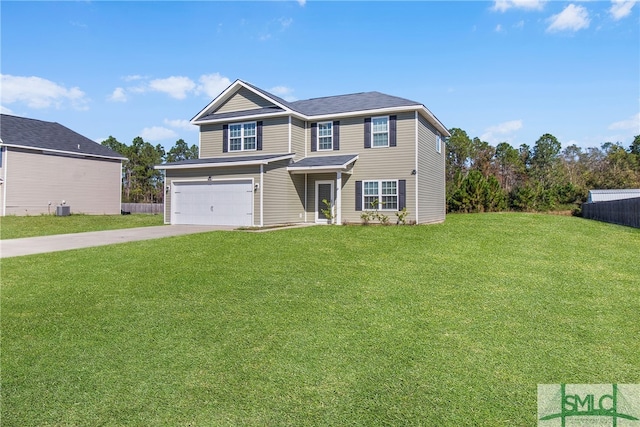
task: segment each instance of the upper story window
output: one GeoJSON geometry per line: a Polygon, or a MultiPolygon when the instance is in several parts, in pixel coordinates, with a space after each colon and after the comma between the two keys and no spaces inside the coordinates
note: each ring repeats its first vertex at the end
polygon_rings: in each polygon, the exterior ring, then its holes
{"type": "Polygon", "coordinates": [[[333,122],[325,122],[323,123],[318,123],[318,150],[333,150],[333,122]]]}
{"type": "Polygon", "coordinates": [[[247,151],[256,150],[256,122],[248,122],[250,123],[230,124],[229,127],[229,151],[247,151]]]}
{"type": "Polygon", "coordinates": [[[440,133],[437,133],[436,136],[436,151],[437,153],[441,153],[442,139],[440,133]]]}
{"type": "Polygon", "coordinates": [[[372,147],[389,147],[389,117],[374,117],[371,119],[372,127],[372,147]]]}

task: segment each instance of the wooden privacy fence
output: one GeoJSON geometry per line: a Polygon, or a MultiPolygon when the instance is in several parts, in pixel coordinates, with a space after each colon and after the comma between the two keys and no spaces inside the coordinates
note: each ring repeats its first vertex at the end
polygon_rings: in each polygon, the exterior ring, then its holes
{"type": "Polygon", "coordinates": [[[582,216],[585,218],[622,225],[640,228],[640,197],[620,200],[599,202],[591,203],[584,203],[582,206],[582,216]]]}
{"type": "Polygon", "coordinates": [[[136,214],[140,213],[151,214],[163,214],[163,204],[153,203],[121,203],[121,211],[136,214]]]}

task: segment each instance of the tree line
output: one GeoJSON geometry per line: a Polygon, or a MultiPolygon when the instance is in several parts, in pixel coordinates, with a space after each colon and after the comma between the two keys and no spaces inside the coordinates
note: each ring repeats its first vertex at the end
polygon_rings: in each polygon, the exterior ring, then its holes
{"type": "Polygon", "coordinates": [[[134,138],[131,145],[126,145],[111,136],[101,143],[127,158],[123,163],[122,184],[122,202],[129,203],[162,203],[164,199],[164,179],[162,171],[154,169],[154,165],[198,158],[199,151],[196,145],[189,146],[183,139],[179,139],[170,150],[166,151],[160,144],[154,146],[140,137],[134,138]]]}
{"type": "Polygon", "coordinates": [[[572,210],[578,212],[580,206],[587,198],[589,189],[609,189],[640,188],[640,135],[636,136],[630,147],[625,147],[618,143],[607,142],[598,147],[583,149],[574,144],[562,150],[561,144],[556,137],[550,134],[544,134],[531,146],[523,144],[516,148],[505,142],[493,146],[477,137],[470,138],[463,129],[453,128],[446,145],[446,186],[447,208],[449,212],[483,212],[513,210],[525,211],[572,210]]]}
{"type": "MultiPolygon", "coordinates": [[[[640,188],[640,135],[636,136],[629,148],[617,143],[606,142],[600,147],[583,149],[573,144],[562,150],[560,142],[552,134],[544,134],[531,146],[523,144],[516,148],[505,142],[493,146],[477,137],[471,138],[463,129],[453,128],[446,144],[446,188],[447,208],[448,212],[484,212],[509,210],[538,211],[575,208],[585,201],[590,189],[640,188]]],[[[179,139],[168,152],[159,144],[154,146],[140,137],[135,138],[128,146],[111,136],[101,143],[129,159],[123,162],[122,201],[136,203],[162,203],[164,199],[164,179],[162,171],[154,169],[154,165],[198,158],[198,147],[179,139]]]]}

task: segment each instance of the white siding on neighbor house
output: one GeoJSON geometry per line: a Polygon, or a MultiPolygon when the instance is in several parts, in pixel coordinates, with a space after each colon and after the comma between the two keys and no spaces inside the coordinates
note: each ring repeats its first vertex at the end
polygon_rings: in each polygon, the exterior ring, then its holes
{"type": "MultiPolygon", "coordinates": [[[[232,167],[200,168],[178,170],[170,169],[166,170],[165,184],[170,190],[165,192],[165,223],[170,224],[172,204],[171,195],[172,181],[198,181],[207,182],[210,176],[212,180],[239,179],[253,179],[253,182],[262,185],[260,178],[260,166],[256,165],[254,166],[232,167]]],[[[260,217],[260,191],[254,191],[253,200],[253,216],[254,226],[258,226],[260,217]]]]}
{"type": "Polygon", "coordinates": [[[445,148],[444,137],[441,143],[441,152],[437,154],[436,147],[436,131],[422,116],[418,115],[419,119],[418,132],[419,137],[418,146],[418,186],[419,214],[418,223],[431,223],[444,222],[446,213],[445,174],[445,148]]]}
{"type": "Polygon", "coordinates": [[[36,215],[56,212],[56,206],[65,200],[72,213],[97,214],[120,214],[121,188],[121,162],[116,160],[80,158],[46,154],[36,151],[7,148],[3,164],[6,169],[6,181],[3,185],[6,192],[5,215],[36,215]]]}
{"type": "Polygon", "coordinates": [[[214,112],[216,113],[220,113],[242,111],[258,109],[265,107],[273,106],[274,104],[246,88],[241,88],[214,112]]]}
{"type": "MultiPolygon", "coordinates": [[[[284,154],[288,153],[289,145],[288,139],[289,135],[288,117],[278,117],[261,120],[263,124],[262,130],[263,134],[262,141],[263,149],[250,151],[238,151],[223,153],[223,124],[202,125],[200,128],[200,158],[228,157],[235,156],[245,156],[267,154],[284,154]]],[[[228,123],[242,123],[243,121],[236,120],[228,123]]]]}

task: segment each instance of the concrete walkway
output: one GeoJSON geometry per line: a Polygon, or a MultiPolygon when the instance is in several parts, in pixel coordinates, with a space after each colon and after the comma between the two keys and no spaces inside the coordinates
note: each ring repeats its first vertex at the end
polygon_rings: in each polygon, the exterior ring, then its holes
{"type": "Polygon", "coordinates": [[[231,226],[211,226],[166,225],[157,226],[79,233],[67,234],[17,239],[0,240],[0,258],[12,257],[42,253],[60,251],[136,241],[221,230],[232,230],[236,228],[231,226]]]}

